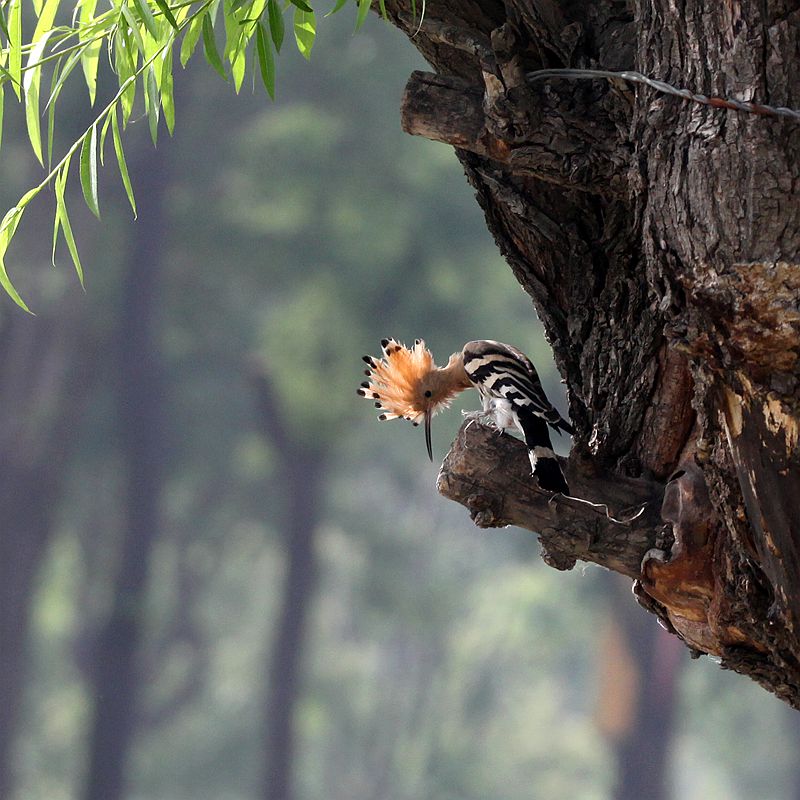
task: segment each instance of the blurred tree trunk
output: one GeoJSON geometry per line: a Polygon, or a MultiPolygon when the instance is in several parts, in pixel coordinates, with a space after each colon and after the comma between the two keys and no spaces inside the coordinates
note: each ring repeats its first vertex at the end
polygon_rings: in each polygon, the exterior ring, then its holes
{"type": "Polygon", "coordinates": [[[94,707],[90,738],[85,800],[119,800],[124,794],[126,764],[134,736],[141,697],[142,681],[138,662],[145,619],[145,607],[149,561],[160,532],[160,505],[163,470],[165,392],[159,342],[160,279],[165,257],[167,218],[165,195],[168,185],[167,161],[163,144],[156,150],[149,149],[134,173],[140,177],[135,189],[142,201],[129,252],[122,289],[118,341],[117,422],[125,474],[124,522],[110,612],[98,634],[94,648],[90,680],[94,707]]]}
{"type": "Polygon", "coordinates": [[[263,435],[275,449],[282,478],[283,494],[286,500],[283,540],[285,552],[284,579],[272,641],[265,697],[265,767],[262,789],[264,800],[293,800],[295,794],[296,710],[302,684],[303,658],[309,618],[317,578],[316,533],[320,522],[323,497],[325,464],[324,453],[317,448],[290,436],[275,390],[266,368],[253,364],[251,377],[255,390],[263,435]]]}
{"type": "Polygon", "coordinates": [[[800,13],[793,2],[740,0],[722,3],[606,0],[543,0],[469,3],[427,2],[422,23],[404,0],[387,3],[390,16],[437,71],[412,75],[402,104],[404,129],[455,146],[497,243],[537,308],[569,391],[571,417],[578,432],[566,471],[577,493],[628,519],[639,503],[647,506],[634,524],[617,524],[598,509],[528,491],[516,444],[505,436],[494,442],[473,425],[459,437],[443,469],[439,490],[467,506],[481,526],[514,522],[541,532],[547,561],[569,569],[578,557],[607,564],[634,579],[640,600],[695,651],[719,656],[724,666],[746,674],[796,707],[800,707],[800,380],[800,211],[795,188],[800,178],[800,130],[796,121],[712,108],[617,81],[529,80],[529,71],[558,67],[636,70],[696,92],[800,108],[800,13]]]}
{"type": "Polygon", "coordinates": [[[613,747],[617,764],[617,779],[614,795],[615,800],[667,800],[672,796],[668,769],[674,735],[675,711],[679,677],[684,657],[680,643],[659,626],[651,624],[644,612],[631,603],[629,586],[620,578],[609,588],[610,614],[607,628],[600,642],[597,668],[599,677],[597,715],[598,726],[613,747]]]}
{"type": "Polygon", "coordinates": [[[0,537],[0,798],[10,797],[13,785],[13,746],[18,728],[20,708],[26,685],[27,641],[37,573],[49,544],[77,424],[90,391],[86,359],[82,358],[74,301],[63,297],[57,311],[46,312],[36,319],[13,312],[4,317],[0,326],[0,407],[9,411],[0,422],[0,512],[3,528],[0,537]],[[25,414],[13,413],[13,409],[27,409],[25,414]]]}

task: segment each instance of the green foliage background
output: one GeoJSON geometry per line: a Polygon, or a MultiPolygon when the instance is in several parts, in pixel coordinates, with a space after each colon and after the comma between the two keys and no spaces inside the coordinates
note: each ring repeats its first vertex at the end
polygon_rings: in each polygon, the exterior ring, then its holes
{"type": "MultiPolygon", "coordinates": [[[[606,575],[592,569],[557,574],[539,562],[534,536],[520,531],[477,531],[460,509],[435,494],[436,467],[426,461],[420,432],[398,423],[379,426],[356,394],[362,352],[376,352],[381,336],[424,337],[441,361],[469,339],[484,337],[513,342],[531,355],[559,402],[559,385],[532,308],[497,253],[451,149],[400,134],[397,111],[404,78],[418,63],[405,39],[375,19],[353,37],[352,18],[326,21],[311,64],[285,51],[277,62],[277,103],[267,105],[244,72],[240,98],[206,69],[175,74],[176,136],[157,141],[169,173],[169,243],[164,269],[161,346],[168,370],[164,532],[153,566],[145,669],[148,710],[157,709],[189,670],[201,671],[201,689],[164,721],[141,727],[131,767],[132,798],[240,800],[253,797],[261,760],[261,702],[265,659],[282,570],[279,463],[256,423],[246,364],[258,357],[275,378],[287,432],[299,444],[316,446],[328,464],[324,521],[319,538],[322,566],[302,701],[299,796],[313,800],[404,800],[608,798],[613,779],[613,755],[595,725],[597,637],[605,614],[606,575]],[[187,613],[202,638],[199,650],[174,641],[156,658],[166,630],[178,613],[187,613]],[[195,588],[188,610],[175,589],[187,572],[195,588]]],[[[19,800],[74,798],[81,782],[89,717],[80,650],[109,603],[109,580],[120,523],[119,453],[110,415],[116,368],[107,345],[122,303],[120,264],[135,230],[124,186],[101,170],[102,227],[74,202],[79,185],[63,185],[86,268],[86,295],[62,266],[50,268],[48,203],[61,213],[58,191],[27,216],[19,229],[14,282],[43,319],[75,306],[84,329],[83,352],[99,375],[86,407],[56,537],[39,580],[23,734],[18,750],[19,800]]],[[[703,661],[686,667],[679,735],[670,746],[676,798],[790,798],[796,737],[783,706],[746,681],[703,661]]],[[[36,168],[24,159],[26,117],[7,110],[0,195],[7,206],[35,180],[36,168]]],[[[152,107],[131,106],[128,154],[134,193],[139,173],[152,167],[152,107]]],[[[85,100],[66,86],[56,144],[86,129],[85,100]]],[[[459,423],[459,406],[435,421],[435,451],[441,456],[459,423]]],[[[0,314],[21,313],[6,301],[0,314]]]]}

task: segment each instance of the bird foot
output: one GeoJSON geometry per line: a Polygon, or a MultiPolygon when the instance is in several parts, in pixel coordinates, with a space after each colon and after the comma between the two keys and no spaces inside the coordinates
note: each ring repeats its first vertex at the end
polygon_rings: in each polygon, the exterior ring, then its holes
{"type": "Polygon", "coordinates": [[[481,410],[475,411],[470,411],[462,410],[461,414],[470,424],[474,422],[492,429],[499,434],[503,434],[503,430],[497,426],[493,411],[485,411],[481,410]]]}

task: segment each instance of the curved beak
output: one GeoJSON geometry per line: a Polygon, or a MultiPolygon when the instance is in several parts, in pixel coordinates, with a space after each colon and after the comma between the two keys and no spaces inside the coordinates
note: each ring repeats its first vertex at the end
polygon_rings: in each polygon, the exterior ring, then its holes
{"type": "Polygon", "coordinates": [[[428,455],[431,461],[433,461],[432,445],[431,438],[431,426],[432,412],[429,408],[425,413],[425,419],[424,423],[425,431],[425,437],[428,455]]]}

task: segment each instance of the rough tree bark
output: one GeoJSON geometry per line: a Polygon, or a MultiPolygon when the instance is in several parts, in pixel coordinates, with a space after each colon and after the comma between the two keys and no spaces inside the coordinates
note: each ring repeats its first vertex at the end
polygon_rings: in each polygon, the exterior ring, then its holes
{"type": "Polygon", "coordinates": [[[618,82],[551,80],[530,82],[525,73],[547,67],[634,69],[695,92],[800,108],[800,11],[788,0],[727,0],[717,3],[665,0],[518,0],[471,2],[428,0],[421,24],[405,1],[386,3],[391,21],[406,33],[436,71],[411,75],[403,102],[402,119],[406,131],[453,144],[486,215],[487,224],[518,279],[532,297],[568,387],[571,415],[577,433],[566,471],[579,496],[608,504],[613,514],[627,518],[640,502],[648,504],[631,525],[614,524],[602,510],[544,496],[530,488],[525,460],[514,440],[486,436],[476,424],[462,430],[441,470],[440,490],[468,507],[481,526],[514,522],[541,533],[547,561],[567,569],[579,558],[604,564],[633,578],[639,599],[696,653],[714,654],[724,666],[746,674],[795,707],[800,707],[800,493],[798,355],[800,348],[800,204],[794,191],[800,174],[800,123],[715,109],[618,82]]]}

